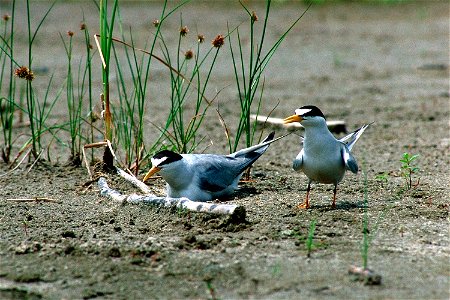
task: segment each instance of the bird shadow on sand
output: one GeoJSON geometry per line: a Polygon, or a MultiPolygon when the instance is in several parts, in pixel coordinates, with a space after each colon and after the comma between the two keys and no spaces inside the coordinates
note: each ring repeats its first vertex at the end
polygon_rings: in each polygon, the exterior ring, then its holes
{"type": "Polygon", "coordinates": [[[239,199],[247,197],[250,197],[254,195],[256,195],[262,193],[258,191],[255,187],[251,186],[247,186],[243,185],[245,186],[239,186],[239,188],[237,189],[233,195],[235,199],[236,197],[239,199]]]}
{"type": "Polygon", "coordinates": [[[364,208],[364,201],[344,201],[340,200],[342,201],[336,201],[336,207],[332,208],[330,204],[317,205],[313,205],[312,204],[311,209],[315,209],[321,211],[345,210],[347,211],[353,209],[360,208],[364,208]]]}

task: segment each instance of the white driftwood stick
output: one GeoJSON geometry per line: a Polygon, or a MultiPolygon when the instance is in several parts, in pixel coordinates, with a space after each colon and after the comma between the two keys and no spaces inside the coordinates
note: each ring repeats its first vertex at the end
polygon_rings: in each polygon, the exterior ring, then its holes
{"type": "Polygon", "coordinates": [[[218,204],[192,201],[187,198],[178,198],[160,197],[150,194],[144,196],[135,194],[123,195],[119,192],[109,187],[104,177],[100,177],[98,181],[98,186],[100,189],[100,194],[115,201],[121,202],[125,202],[133,204],[144,204],[179,208],[194,212],[228,215],[239,220],[244,220],[246,212],[244,207],[230,204],[218,204]]]}
{"type": "MultiPolygon", "coordinates": [[[[284,123],[283,119],[280,118],[268,117],[267,116],[251,114],[250,117],[253,120],[255,120],[260,123],[267,123],[271,125],[282,126],[292,129],[297,128],[304,128],[301,124],[297,122],[285,124],[284,123]]],[[[345,121],[339,120],[332,120],[326,122],[328,127],[331,131],[344,132],[346,132],[346,126],[345,121]]]]}
{"type": "Polygon", "coordinates": [[[133,175],[128,173],[121,169],[117,167],[116,166],[116,170],[119,176],[120,176],[132,184],[136,187],[140,189],[144,194],[148,195],[152,195],[152,193],[148,187],[145,183],[139,180],[133,175]]]}

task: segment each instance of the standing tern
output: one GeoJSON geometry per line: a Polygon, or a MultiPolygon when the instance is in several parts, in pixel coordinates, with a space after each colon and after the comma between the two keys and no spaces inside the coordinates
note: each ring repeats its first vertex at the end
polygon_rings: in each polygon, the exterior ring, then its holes
{"type": "Polygon", "coordinates": [[[276,141],[284,136],[274,139],[275,132],[271,132],[260,144],[247,148],[241,150],[228,155],[204,154],[179,154],[168,150],[164,150],[154,155],[151,159],[152,167],[144,177],[144,182],[154,174],[158,172],[167,183],[167,196],[175,198],[184,197],[194,201],[209,201],[218,198],[222,198],[230,196],[237,189],[238,183],[243,172],[255,162],[266,150],[272,142],[276,141]]]}
{"type": "Polygon", "coordinates": [[[284,119],[284,123],[300,122],[305,129],[305,134],[303,140],[303,148],[293,162],[293,169],[296,171],[302,171],[309,178],[305,202],[299,205],[298,208],[310,208],[309,197],[312,182],[328,184],[334,184],[334,191],[332,207],[335,208],[337,185],[343,179],[346,169],[356,174],[358,170],[357,162],[351,153],[352,148],[357,141],[370,124],[363,126],[355,131],[340,139],[336,139],[329,130],[326,123],[325,117],[321,110],[315,106],[307,105],[295,110],[295,114],[284,119]]]}

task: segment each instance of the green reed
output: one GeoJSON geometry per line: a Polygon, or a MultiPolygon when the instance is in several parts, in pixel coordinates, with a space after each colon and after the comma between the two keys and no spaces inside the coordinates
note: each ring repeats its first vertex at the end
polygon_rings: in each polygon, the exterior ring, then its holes
{"type": "Polygon", "coordinates": [[[208,84],[220,50],[224,42],[223,35],[218,35],[213,41],[211,47],[205,51],[203,50],[204,40],[204,36],[200,35],[196,35],[196,48],[195,53],[192,49],[183,50],[184,42],[187,38],[189,30],[181,20],[175,57],[176,58],[172,58],[169,48],[161,31],[159,37],[164,58],[168,64],[175,67],[169,68],[171,84],[171,93],[170,97],[171,103],[170,111],[164,128],[161,134],[168,139],[173,149],[181,153],[187,153],[191,152],[198,146],[202,139],[197,139],[197,133],[212,102],[205,95],[208,84]],[[192,94],[195,102],[194,108],[188,117],[186,106],[192,94]],[[203,68],[206,68],[206,72],[203,72],[203,68]]]}
{"type": "MultiPolygon", "coordinates": [[[[145,48],[149,47],[148,51],[136,47],[131,28],[128,35],[129,42],[126,42],[127,38],[123,29],[120,14],[120,10],[118,10],[118,23],[123,41],[115,40],[115,42],[122,45],[125,54],[126,64],[120,60],[119,48],[113,45],[113,48],[117,78],[116,79],[117,90],[119,97],[119,102],[117,107],[113,107],[113,111],[115,120],[115,131],[117,136],[115,140],[125,155],[124,163],[137,174],[145,151],[144,134],[144,130],[145,126],[144,121],[146,102],[148,98],[148,86],[151,70],[151,64],[155,58],[171,69],[170,65],[165,62],[153,54],[160,34],[160,29],[165,20],[188,1],[183,1],[178,4],[172,9],[167,9],[167,1],[165,1],[161,12],[160,19],[157,23],[156,32],[150,40],[146,42],[145,48]],[[126,74],[130,74],[132,81],[131,89],[127,83],[126,74]]],[[[160,138],[146,151],[151,152],[159,146],[160,138]]]]}
{"type": "Polygon", "coordinates": [[[241,108],[240,117],[235,136],[234,144],[228,139],[230,153],[236,151],[239,145],[242,135],[245,135],[246,146],[250,147],[253,143],[256,126],[256,121],[252,124],[250,117],[253,109],[258,115],[261,106],[264,88],[264,71],[273,56],[287,35],[300,20],[308,10],[311,4],[304,11],[264,54],[263,51],[265,45],[272,0],[266,0],[265,14],[259,37],[256,36],[256,25],[259,20],[259,18],[255,12],[248,9],[242,1],[239,2],[247,14],[249,19],[249,42],[248,57],[244,57],[244,43],[238,27],[233,30],[228,29],[228,38],[234,71],[234,75],[238,93],[241,108]],[[233,33],[236,37],[237,50],[233,48],[233,33]],[[256,99],[257,105],[256,110],[253,106],[256,99]]]}
{"type": "MultiPolygon", "coordinates": [[[[113,139],[113,127],[110,100],[110,63],[115,19],[118,6],[118,0],[114,0],[112,6],[110,13],[109,10],[108,0],[100,0],[99,9],[100,31],[100,54],[102,61],[102,83],[103,87],[102,100],[104,115],[103,113],[105,131],[104,129],[104,139],[110,141],[113,139]]],[[[106,169],[113,169],[113,156],[109,148],[110,147],[105,147],[105,151],[103,157],[103,162],[106,169]]]]}
{"type": "MultiPolygon", "coordinates": [[[[85,68],[85,72],[83,76],[83,88],[85,85],[85,80],[87,80],[87,87],[89,107],[87,124],[89,125],[89,137],[88,142],[93,144],[94,140],[94,128],[93,123],[95,119],[93,111],[94,109],[92,87],[92,63],[93,55],[92,46],[91,42],[89,29],[85,21],[84,14],[83,16],[83,21],[80,27],[84,34],[84,40],[86,55],[85,68]]],[[[94,159],[94,153],[91,149],[91,161],[95,160],[94,159]]],[[[80,94],[84,94],[83,90],[80,94]]]]}
{"type": "Polygon", "coordinates": [[[5,163],[9,163],[12,145],[12,131],[14,119],[14,113],[15,109],[13,101],[15,93],[14,66],[19,66],[14,59],[14,31],[15,9],[15,1],[12,1],[11,16],[6,14],[3,16],[2,21],[3,30],[0,39],[0,63],[1,67],[0,74],[0,124],[2,129],[3,139],[2,153],[1,154],[2,158],[5,163]],[[7,88],[6,96],[4,96],[4,86],[8,87],[7,88]],[[5,79],[7,82],[3,83],[5,79]]]}
{"type": "Polygon", "coordinates": [[[81,138],[82,140],[81,131],[81,113],[83,102],[84,76],[80,83],[80,76],[82,73],[87,74],[81,71],[81,60],[78,69],[78,78],[77,83],[78,91],[78,95],[75,94],[75,89],[72,66],[73,62],[72,61],[73,39],[74,32],[70,31],[68,33],[68,42],[65,41],[61,33],[60,32],[60,37],[63,43],[67,58],[66,92],[66,97],[69,121],[70,147],[71,152],[70,161],[76,165],[81,165],[81,138]]]}
{"type": "Polygon", "coordinates": [[[308,233],[308,236],[305,242],[307,253],[307,257],[310,257],[312,251],[314,247],[314,243],[313,241],[316,225],[316,219],[315,219],[311,221],[310,226],[308,233]]]}

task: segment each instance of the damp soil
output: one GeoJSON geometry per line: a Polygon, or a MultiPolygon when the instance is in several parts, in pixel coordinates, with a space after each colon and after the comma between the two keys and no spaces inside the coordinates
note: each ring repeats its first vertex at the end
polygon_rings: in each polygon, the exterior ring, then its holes
{"type": "MultiPolygon", "coordinates": [[[[271,116],[283,118],[302,105],[313,104],[321,108],[330,120],[344,120],[349,131],[369,122],[373,122],[353,150],[363,172],[346,175],[338,190],[337,208],[331,209],[332,186],[313,184],[310,210],[295,210],[305,197],[307,178],[291,169],[291,162],[300,150],[299,131],[272,145],[254,165],[250,182],[243,182],[234,198],[226,202],[245,206],[246,221],[235,223],[225,217],[143,205],[122,204],[103,198],[95,184],[90,185],[86,169],[67,164],[69,149],[53,142],[45,164],[26,165],[26,161],[14,171],[0,178],[0,299],[147,299],[152,298],[175,299],[247,299],[352,298],[449,299],[449,165],[448,2],[427,1],[384,5],[353,3],[335,3],[313,7],[287,37],[270,63],[266,74],[262,113],[267,114],[278,104],[271,116]],[[381,277],[381,284],[369,285],[347,274],[351,266],[361,267],[365,192],[368,200],[369,267],[381,277]],[[420,155],[416,164],[421,170],[413,176],[414,187],[408,191],[398,169],[403,152],[420,155]],[[312,221],[316,222],[312,248],[309,255],[305,244],[312,221]],[[57,202],[10,200],[36,197],[52,198],[57,202]],[[384,182],[379,175],[387,174],[384,182]]],[[[35,45],[35,65],[45,72],[59,74],[55,81],[63,81],[66,63],[58,32],[75,31],[75,37],[82,35],[78,30],[84,12],[87,25],[97,27],[96,12],[91,2],[59,2],[49,16],[35,45]]],[[[226,153],[225,135],[215,111],[218,106],[231,129],[240,115],[228,50],[225,46],[210,87],[220,91],[199,133],[207,137],[199,152],[211,141],[207,152],[226,153]]],[[[226,5],[222,2],[193,2],[183,8],[183,22],[191,28],[189,36],[194,42],[197,30],[210,41],[217,33],[225,33],[227,22],[236,26],[247,19],[239,5],[226,5]]],[[[153,19],[158,18],[161,5],[156,2],[125,2],[121,4],[125,26],[132,26],[136,40],[143,48],[153,19]]],[[[149,98],[146,137],[149,142],[157,136],[151,123],[163,122],[169,107],[167,84],[159,76],[168,72],[157,63],[149,98]]],[[[267,42],[274,41],[306,7],[295,3],[277,2],[273,7],[267,42]]],[[[125,193],[138,192],[115,175],[108,176],[109,185],[125,193]]],[[[166,24],[168,41],[175,41],[180,19],[174,16],[166,24]]],[[[55,122],[65,119],[66,103],[61,101],[50,118],[55,122]]],[[[159,179],[149,183],[158,195],[164,195],[164,183],[159,179]]],[[[35,15],[44,14],[48,3],[33,3],[35,15]]],[[[250,7],[263,17],[263,6],[251,1],[250,7]]],[[[286,128],[274,127],[264,131],[275,130],[277,135],[287,133],[286,128]]],[[[0,163],[1,174],[11,171],[6,164],[0,163]]],[[[18,26],[18,36],[25,33],[25,27],[18,26]]],[[[25,9],[19,6],[17,14],[25,16],[25,9]]],[[[82,46],[75,44],[75,51],[82,51],[82,46]]],[[[36,86],[46,86],[36,78],[36,86]]],[[[101,149],[94,154],[101,158],[101,149]]],[[[2,14],[7,8],[1,3],[2,14]]]]}

